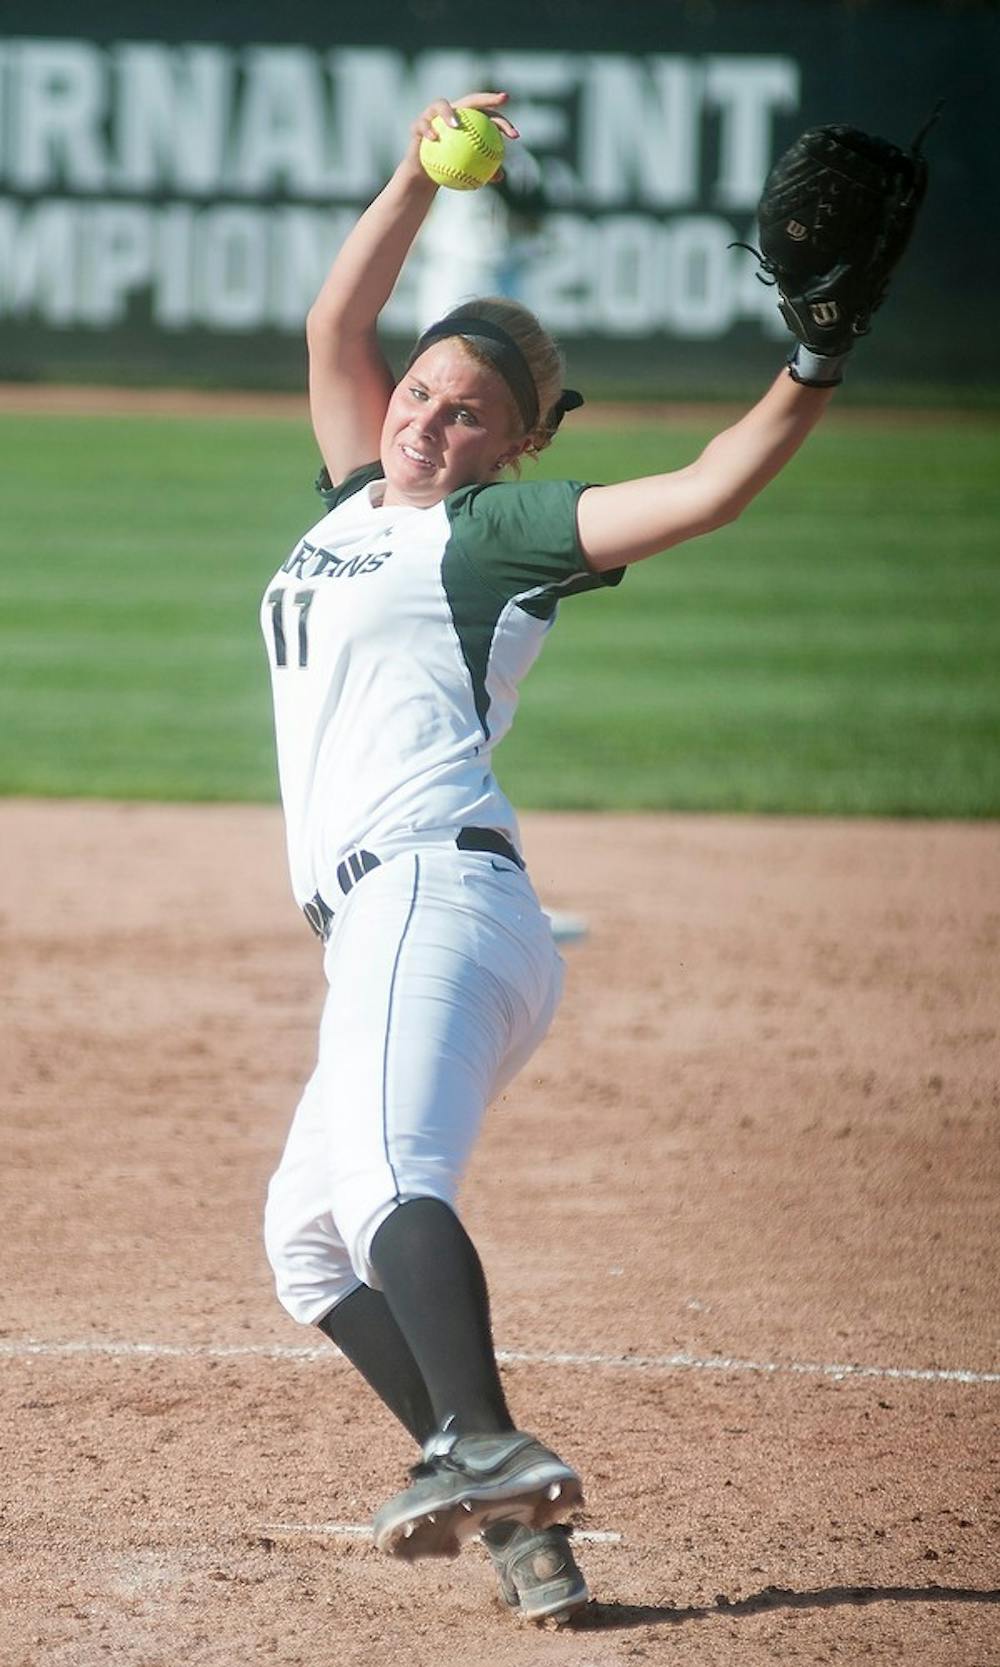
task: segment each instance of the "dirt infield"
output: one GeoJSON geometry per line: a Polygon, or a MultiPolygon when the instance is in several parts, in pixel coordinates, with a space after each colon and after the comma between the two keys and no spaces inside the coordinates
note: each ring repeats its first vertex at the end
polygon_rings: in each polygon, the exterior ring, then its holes
{"type": "MultiPolygon", "coordinates": [[[[237,418],[309,421],[304,392],[264,391],[178,387],[128,387],[93,384],[25,383],[0,381],[0,413],[15,415],[78,416],[141,416],[189,418],[237,418]]],[[[591,400],[573,416],[573,427],[618,427],[628,424],[659,426],[666,424],[723,426],[743,415],[747,404],[715,402],[617,402],[591,400]]],[[[846,421],[878,428],[967,424],[996,424],[997,412],[988,407],[852,405],[850,400],[833,408],[823,421],[827,424],[846,421]]]]}
{"type": "Polygon", "coordinates": [[[491,1115],[463,1200],[493,1283],[495,1328],[514,1411],[579,1464],[589,1488],[580,1551],[597,1600],[581,1626],[560,1634],[522,1630],[498,1607],[481,1547],[450,1563],[401,1568],[373,1550],[364,1527],[412,1458],[406,1440],[339,1356],[277,1310],[258,1237],[262,1194],[311,1055],[322,988],[317,949],[288,898],[276,810],[13,802],[1,806],[0,934],[7,977],[4,1315],[0,1341],[5,1472],[0,1620],[1,1667],[234,1667],[257,1662],[299,1667],[494,1667],[876,1662],[981,1667],[1000,1662],[1000,1357],[997,1268],[1000,963],[1000,830],[995,826],[534,815],[524,821],[532,873],[546,905],[588,918],[588,939],[566,947],[568,995],[550,1040],[491,1115]]]}

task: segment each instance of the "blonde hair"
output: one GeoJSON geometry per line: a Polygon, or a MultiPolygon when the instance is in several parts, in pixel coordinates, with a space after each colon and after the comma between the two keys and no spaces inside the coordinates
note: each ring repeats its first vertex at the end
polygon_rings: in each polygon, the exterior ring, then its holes
{"type": "MultiPolygon", "coordinates": [[[[524,358],[533,380],[537,394],[539,417],[527,435],[526,453],[536,455],[551,443],[560,419],[555,408],[563,390],[565,370],[563,357],[555,341],[533,313],[520,303],[503,297],[484,297],[461,303],[446,314],[446,322],[460,323],[462,317],[486,320],[504,330],[513,339],[524,358]]],[[[461,336],[462,343],[471,356],[488,368],[496,370],[496,363],[483,349],[477,349],[476,338],[461,336]]]]}

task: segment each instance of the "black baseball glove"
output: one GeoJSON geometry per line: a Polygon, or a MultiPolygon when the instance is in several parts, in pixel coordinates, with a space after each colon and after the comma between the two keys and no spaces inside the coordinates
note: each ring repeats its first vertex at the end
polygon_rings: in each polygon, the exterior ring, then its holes
{"type": "Polygon", "coordinates": [[[890,276],[909,240],[927,185],[927,164],[919,148],[930,122],[908,151],[849,126],[831,125],[807,130],[779,159],[767,177],[758,209],[761,266],[778,288],[780,312],[804,351],[794,353],[790,367],[796,379],[823,384],[840,381],[840,363],[858,337],[869,332],[871,316],[884,300],[890,276]],[[834,363],[816,368],[814,357],[834,363]]]}

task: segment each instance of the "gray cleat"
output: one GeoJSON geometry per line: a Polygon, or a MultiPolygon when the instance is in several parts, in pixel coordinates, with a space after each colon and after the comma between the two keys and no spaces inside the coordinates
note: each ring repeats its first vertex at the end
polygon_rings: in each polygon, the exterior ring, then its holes
{"type": "Polygon", "coordinates": [[[381,1507],[373,1521],[373,1536],[380,1550],[411,1561],[424,1556],[457,1556],[463,1542],[494,1522],[512,1520],[532,1528],[546,1528],[582,1503],[582,1486],[578,1474],[532,1436],[519,1430],[497,1434],[457,1436],[447,1429],[432,1436],[424,1448],[424,1459],[412,1468],[413,1484],[381,1507]]]}
{"type": "Polygon", "coordinates": [[[561,1627],[589,1603],[590,1595],[586,1581],[574,1558],[569,1539],[570,1529],[561,1525],[535,1531],[517,1522],[505,1522],[486,1529],[482,1536],[497,1575],[503,1600],[522,1619],[537,1622],[548,1620],[561,1627]]]}

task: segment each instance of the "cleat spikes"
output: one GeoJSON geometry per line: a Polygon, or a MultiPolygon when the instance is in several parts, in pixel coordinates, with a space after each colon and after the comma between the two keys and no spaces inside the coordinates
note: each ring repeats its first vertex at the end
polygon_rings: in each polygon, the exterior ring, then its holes
{"type": "MultiPolygon", "coordinates": [[[[436,1451],[413,1469],[412,1485],[387,1502],[375,1515],[373,1530],[378,1548],[404,1560],[456,1556],[465,1540],[497,1523],[509,1521],[527,1533],[539,1534],[545,1551],[566,1560],[568,1550],[558,1532],[551,1544],[544,1538],[553,1524],[582,1505],[582,1488],[578,1475],[527,1432],[513,1431],[456,1437],[445,1461],[436,1451]]],[[[523,1602],[518,1605],[525,1620],[575,1607],[583,1582],[578,1570],[571,1566],[572,1581],[563,1589],[556,1577],[556,1590],[540,1593],[535,1587],[551,1585],[550,1581],[533,1580],[531,1613],[523,1602]]]]}

